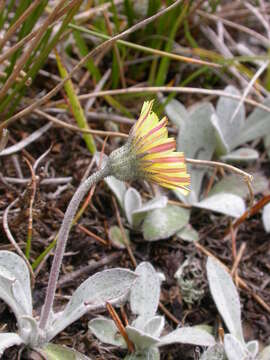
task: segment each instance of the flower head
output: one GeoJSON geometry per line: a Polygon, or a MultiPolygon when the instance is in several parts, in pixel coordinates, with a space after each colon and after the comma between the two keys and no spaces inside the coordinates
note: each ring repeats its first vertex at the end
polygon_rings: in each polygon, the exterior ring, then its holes
{"type": "Polygon", "coordinates": [[[152,110],[153,100],[144,103],[138,120],[131,129],[127,143],[122,147],[111,153],[110,158],[110,165],[114,176],[121,180],[129,180],[138,178],[142,178],[153,182],[170,189],[180,189],[184,194],[188,194],[189,191],[190,177],[187,172],[183,153],[175,151],[176,147],[175,138],[168,138],[167,121],[166,117],[159,121],[157,116],[152,110]]]}

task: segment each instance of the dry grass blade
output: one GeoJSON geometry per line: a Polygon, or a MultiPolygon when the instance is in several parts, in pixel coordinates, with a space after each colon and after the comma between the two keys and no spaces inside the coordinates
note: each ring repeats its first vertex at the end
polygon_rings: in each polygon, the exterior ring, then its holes
{"type": "Polygon", "coordinates": [[[220,17],[213,14],[209,14],[203,11],[197,9],[197,13],[202,17],[215,21],[220,21],[224,24],[231,27],[243,32],[259,40],[262,44],[268,48],[270,44],[270,40],[265,37],[259,33],[252,29],[251,29],[239,24],[240,23],[230,21],[220,17]]]}
{"type": "Polygon", "coordinates": [[[10,210],[18,203],[19,199],[20,198],[16,198],[13,202],[10,203],[4,212],[3,217],[3,227],[7,237],[10,242],[14,247],[17,252],[24,260],[29,270],[31,277],[31,282],[32,286],[34,286],[35,278],[32,267],[24,253],[18,245],[11,232],[9,227],[8,220],[8,215],[10,210]]]}
{"type": "Polygon", "coordinates": [[[231,271],[231,275],[232,277],[234,276],[236,272],[243,255],[246,248],[246,243],[242,243],[240,248],[239,252],[238,252],[232,267],[231,271]]]}
{"type": "Polygon", "coordinates": [[[3,122],[0,126],[0,130],[4,128],[8,124],[13,123],[16,119],[21,118],[48,101],[52,97],[56,94],[73,75],[79,68],[84,65],[87,60],[91,58],[95,55],[115,42],[116,40],[124,38],[139,29],[140,29],[158,18],[174,8],[180,4],[182,0],[177,0],[171,5],[152,16],[148,18],[141,21],[128,29],[106,41],[101,44],[91,51],[81,60],[79,62],[73,69],[65,79],[64,79],[54,88],[47,94],[38,100],[33,103],[33,104],[22,110],[7,120],[3,122]]]}
{"type": "Polygon", "coordinates": [[[51,128],[52,124],[48,123],[34,132],[30,135],[22,140],[11,146],[7,148],[6,148],[0,152],[0,157],[2,156],[6,156],[17,153],[38,139],[51,128]]]}
{"type": "MultiPolygon", "coordinates": [[[[156,55],[163,57],[168,57],[168,58],[176,60],[180,62],[185,62],[190,64],[207,66],[215,68],[221,68],[222,65],[204,60],[193,58],[181,55],[171,52],[164,51],[157,49],[152,48],[120,39],[116,39],[115,42],[140,51],[156,55]]],[[[70,23],[69,27],[86,33],[95,37],[103,39],[108,41],[114,39],[114,37],[111,37],[105,34],[96,32],[70,23]]]]}
{"type": "MultiPolygon", "coordinates": [[[[241,96],[230,94],[228,92],[220,90],[213,90],[197,88],[187,87],[171,87],[162,86],[158,87],[132,87],[123,89],[109,90],[86,94],[78,96],[80,100],[84,99],[88,99],[94,97],[103,97],[109,95],[123,95],[141,93],[157,93],[161,92],[168,93],[177,92],[175,93],[197,94],[217,96],[225,97],[237,100],[241,100],[241,96]]],[[[47,101],[52,96],[60,89],[72,74],[72,71],[63,83],[63,81],[52,90],[44,97],[26,108],[22,110],[10,118],[1,123],[0,130],[6,127],[18,119],[23,117],[30,113],[40,105],[47,101]]],[[[244,102],[260,109],[270,112],[270,107],[264,105],[250,98],[245,97],[244,102]]],[[[61,121],[54,118],[47,114],[46,113],[46,117],[52,121],[59,122],[61,121]]],[[[62,101],[58,102],[53,103],[55,104],[61,104],[62,101]]],[[[40,110],[35,110],[36,113],[40,113],[40,110]]],[[[71,125],[66,125],[66,127],[71,127],[71,125]]],[[[45,116],[45,113],[42,114],[45,116]]]]}
{"type": "Polygon", "coordinates": [[[11,37],[16,31],[31,14],[36,8],[39,5],[40,1],[41,0],[36,0],[30,4],[30,5],[18,19],[7,31],[2,39],[0,39],[0,50],[2,49],[5,44],[11,37]]]}
{"type": "Polygon", "coordinates": [[[253,180],[253,176],[250,174],[236,167],[229,164],[224,163],[215,161],[211,161],[195,159],[186,158],[186,162],[193,165],[206,166],[221,168],[228,170],[242,176],[246,183],[248,187],[250,198],[250,208],[253,204],[254,196],[254,193],[251,184],[253,180]]]}
{"type": "Polygon", "coordinates": [[[234,119],[243,103],[244,103],[245,99],[253,86],[257,80],[266,69],[268,67],[269,63],[269,61],[267,61],[258,69],[244,91],[244,92],[240,101],[232,116],[230,121],[232,122],[234,119]]]}
{"type": "MultiPolygon", "coordinates": [[[[108,80],[111,73],[111,69],[108,69],[104,74],[100,80],[97,84],[93,92],[97,92],[101,91],[101,90],[104,86],[107,81],[108,80]]],[[[96,97],[92,97],[87,103],[86,108],[85,106],[85,111],[88,112],[93,106],[96,99],[94,98],[96,97]]]]}
{"type": "MultiPolygon", "coordinates": [[[[157,93],[161,92],[168,93],[174,92],[176,93],[193,94],[197,94],[208,95],[216,97],[217,96],[224,97],[236,100],[241,100],[241,96],[235,95],[222,90],[215,90],[198,88],[174,86],[175,87],[165,86],[160,86],[150,87],[147,86],[143,87],[131,87],[124,89],[120,89],[101,91],[97,93],[93,94],[92,93],[88,94],[79,95],[79,99],[83,100],[84,99],[88,99],[95,96],[98,97],[103,97],[109,95],[114,95],[112,96],[121,95],[142,93],[157,93]]],[[[270,107],[264,105],[250,98],[245,97],[244,101],[245,103],[269,112],[270,112],[270,107]]],[[[59,104],[62,102],[55,102],[55,104],[59,104]]],[[[7,124],[12,118],[11,119],[7,120],[7,124]]]]}
{"type": "Polygon", "coordinates": [[[8,142],[8,135],[9,133],[7,129],[3,128],[0,141],[0,153],[3,152],[3,151],[5,148],[8,142]]]}
{"type": "Polygon", "coordinates": [[[14,68],[12,73],[2,87],[0,91],[0,100],[4,97],[8,90],[13,84],[29,58],[32,52],[38,44],[47,29],[51,24],[54,20],[55,12],[57,13],[63,6],[65,2],[65,0],[61,0],[56,7],[54,12],[53,12],[45,19],[43,23],[40,27],[37,33],[34,38],[31,42],[27,49],[17,62],[15,67],[14,68]]]}
{"type": "Polygon", "coordinates": [[[74,131],[81,133],[97,135],[105,137],[109,136],[124,137],[128,137],[128,135],[123,133],[106,131],[98,130],[82,129],[80,128],[64,122],[55,117],[44,112],[36,109],[34,112],[39,115],[56,124],[57,125],[68,129],[74,131]]]}

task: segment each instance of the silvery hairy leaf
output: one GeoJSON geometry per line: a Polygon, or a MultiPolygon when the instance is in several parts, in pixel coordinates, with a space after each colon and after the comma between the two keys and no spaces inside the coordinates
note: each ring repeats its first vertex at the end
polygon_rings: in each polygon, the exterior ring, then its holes
{"type": "Polygon", "coordinates": [[[259,360],[269,360],[270,358],[270,345],[269,345],[263,349],[260,353],[259,356],[259,360]]]}
{"type": "Polygon", "coordinates": [[[188,242],[195,242],[199,240],[199,235],[198,231],[197,231],[189,224],[188,224],[176,234],[181,239],[188,242]]]}
{"type": "Polygon", "coordinates": [[[39,345],[39,342],[40,330],[38,326],[38,321],[37,323],[36,319],[31,316],[27,315],[25,315],[20,318],[20,328],[19,333],[25,344],[29,344],[31,347],[35,347],[39,345]]]}
{"type": "Polygon", "coordinates": [[[145,323],[144,328],[144,332],[153,336],[159,338],[164,328],[165,324],[165,318],[162,316],[154,316],[145,323]]]}
{"type": "MultiPolygon", "coordinates": [[[[216,194],[221,193],[229,193],[240,196],[240,197],[245,198],[249,196],[249,190],[247,185],[245,181],[239,176],[235,174],[225,176],[213,186],[209,193],[209,197],[216,194]]],[[[261,193],[268,189],[268,179],[260,173],[255,173],[251,175],[253,175],[252,188],[254,195],[261,193]]]]}
{"type": "Polygon", "coordinates": [[[189,344],[203,346],[211,346],[215,344],[215,340],[213,336],[206,331],[195,327],[183,327],[177,329],[173,331],[167,335],[160,338],[161,342],[158,346],[163,346],[172,344],[177,343],[189,344]]]}
{"type": "Polygon", "coordinates": [[[220,193],[210,196],[193,205],[199,208],[209,210],[230,216],[237,218],[241,216],[245,211],[245,204],[244,200],[240,197],[236,195],[228,193],[220,193]]]}
{"type": "Polygon", "coordinates": [[[41,350],[44,355],[45,355],[47,360],[91,360],[90,358],[84,355],[73,349],[69,348],[65,346],[53,344],[48,344],[41,350]]]}
{"type": "Polygon", "coordinates": [[[255,150],[250,148],[240,148],[238,149],[233,151],[225,155],[221,156],[221,160],[232,163],[245,163],[252,162],[258,159],[259,158],[259,154],[258,151],[255,150]]]}
{"type": "Polygon", "coordinates": [[[165,106],[165,110],[166,114],[171,122],[181,130],[188,118],[188,112],[185,107],[182,103],[175,99],[171,99],[169,103],[165,106]]]}
{"type": "Polygon", "coordinates": [[[141,330],[137,329],[134,327],[128,325],[128,326],[125,327],[129,339],[133,342],[137,350],[138,349],[146,349],[159,344],[159,338],[150,335],[146,333],[141,330]]]}
{"type": "Polygon", "coordinates": [[[129,231],[126,229],[124,229],[125,233],[125,239],[119,226],[114,225],[109,228],[109,238],[113,245],[118,248],[121,249],[127,248],[126,247],[126,241],[129,245],[130,243],[130,238],[129,231]]]}
{"type": "MultiPolygon", "coordinates": [[[[241,128],[244,124],[245,118],[245,110],[243,104],[237,113],[233,118],[233,116],[238,105],[240,101],[229,98],[221,96],[217,102],[216,113],[211,119],[212,123],[216,130],[217,144],[217,151],[218,155],[224,155],[231,151],[234,148],[233,143],[234,138],[238,136],[241,128]]],[[[231,86],[227,86],[224,90],[226,92],[233,95],[240,95],[239,91],[235,87],[231,86]]]]}
{"type": "Polygon", "coordinates": [[[124,340],[120,334],[118,329],[113,320],[101,317],[100,318],[96,318],[91,320],[88,324],[89,329],[101,342],[121,347],[126,347],[126,344],[124,340]]]}
{"type": "Polygon", "coordinates": [[[12,346],[16,345],[20,345],[24,343],[23,339],[17,334],[15,333],[0,333],[0,356],[2,356],[5,350],[12,346]]]}
{"type": "Polygon", "coordinates": [[[270,157],[270,133],[264,137],[264,146],[268,156],[269,159],[270,157]]]}
{"type": "Polygon", "coordinates": [[[154,316],[150,318],[146,318],[143,316],[138,316],[131,324],[131,326],[148,334],[155,337],[160,337],[165,325],[165,320],[163,316],[154,316]]]}
{"type": "Polygon", "coordinates": [[[229,360],[247,360],[248,358],[248,353],[246,349],[244,344],[237,339],[236,337],[231,334],[225,334],[224,341],[224,347],[226,355],[228,359],[229,360]]]}
{"type": "Polygon", "coordinates": [[[248,341],[250,342],[246,343],[246,347],[250,354],[255,358],[258,353],[259,348],[259,344],[257,340],[252,340],[254,341],[248,341]]]}
{"type": "MultiPolygon", "coordinates": [[[[188,117],[183,126],[182,125],[177,140],[178,145],[176,150],[183,151],[187,158],[191,158],[207,160],[211,159],[215,149],[216,144],[215,137],[215,132],[211,122],[211,117],[214,112],[213,106],[209,103],[201,103],[192,108],[189,112],[188,117]]],[[[206,171],[205,167],[188,165],[188,171],[191,175],[191,187],[193,195],[188,196],[194,201],[198,201],[203,177],[206,171]]]]}
{"type": "Polygon", "coordinates": [[[113,176],[108,176],[110,177],[106,177],[104,180],[112,192],[113,192],[117,199],[122,209],[123,207],[124,195],[126,191],[126,184],[123,182],[117,179],[113,176]]]}
{"type": "Polygon", "coordinates": [[[10,306],[14,313],[19,323],[20,323],[20,317],[24,315],[32,315],[32,297],[31,292],[29,271],[25,262],[21,257],[16,254],[9,251],[0,251],[0,298],[4,301],[10,306]]]}
{"type": "Polygon", "coordinates": [[[172,205],[168,205],[164,208],[154,210],[148,213],[143,223],[142,227],[143,231],[144,239],[148,241],[154,241],[167,238],[173,235],[184,227],[188,223],[190,215],[190,210],[182,208],[178,206],[172,205]]]}
{"type": "Polygon", "coordinates": [[[263,223],[264,228],[267,233],[269,233],[270,231],[270,203],[268,203],[268,204],[264,206],[263,211],[262,217],[263,223]]]}
{"type": "Polygon", "coordinates": [[[140,195],[138,191],[134,188],[130,187],[126,192],[124,196],[124,208],[126,215],[128,221],[131,226],[133,223],[132,219],[132,215],[134,211],[140,209],[142,205],[142,200],[140,195]]]}
{"type": "Polygon", "coordinates": [[[112,305],[123,301],[128,294],[137,276],[132,271],[116,268],[115,269],[105,270],[90,277],[79,286],[73,294],[63,312],[58,315],[55,321],[52,322],[51,327],[48,333],[48,341],[65,328],[85,314],[86,312],[102,307],[104,307],[106,302],[110,302],[112,305]]]}
{"type": "Polygon", "coordinates": [[[220,263],[212,257],[208,257],[207,264],[207,275],[209,283],[211,294],[214,300],[218,310],[224,321],[231,335],[235,337],[244,345],[244,340],[242,327],[241,320],[241,308],[239,296],[236,288],[230,275],[220,263]]]}
{"type": "Polygon", "coordinates": [[[165,196],[158,196],[145,203],[139,208],[133,211],[132,216],[132,223],[134,227],[138,227],[146,216],[148,212],[158,209],[161,209],[166,207],[168,200],[169,199],[165,196]]]}
{"type": "Polygon", "coordinates": [[[147,262],[143,262],[137,266],[135,272],[138,277],[135,282],[130,292],[130,303],[131,309],[133,314],[139,315],[146,319],[152,318],[155,314],[157,310],[159,301],[160,293],[160,282],[159,277],[157,273],[151,264],[147,262]]]}
{"type": "MultiPolygon", "coordinates": [[[[253,140],[259,137],[262,137],[270,133],[270,113],[260,108],[256,108],[248,117],[244,124],[241,128],[237,135],[234,139],[233,144],[233,148],[234,148],[245,143],[253,140]]],[[[262,103],[269,108],[270,104],[270,99],[268,98],[262,103]]]]}
{"type": "Polygon", "coordinates": [[[139,351],[136,351],[135,353],[127,355],[124,359],[125,360],[160,360],[160,356],[158,348],[154,347],[153,347],[139,351]]]}
{"type": "Polygon", "coordinates": [[[208,348],[202,355],[199,360],[227,360],[226,357],[224,350],[224,348],[222,344],[215,344],[215,345],[208,348]]]}

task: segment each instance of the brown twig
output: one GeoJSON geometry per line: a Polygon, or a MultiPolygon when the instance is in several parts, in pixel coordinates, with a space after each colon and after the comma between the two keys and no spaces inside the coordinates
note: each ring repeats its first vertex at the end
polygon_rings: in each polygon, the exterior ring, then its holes
{"type": "Polygon", "coordinates": [[[124,325],[123,325],[121,320],[111,304],[108,301],[106,304],[107,309],[115,323],[118,329],[125,341],[127,345],[128,349],[130,353],[133,353],[135,349],[133,344],[130,340],[126,332],[124,325]]]}
{"type": "Polygon", "coordinates": [[[238,252],[232,267],[231,271],[231,275],[233,278],[235,274],[241,260],[246,247],[246,243],[242,243],[239,251],[238,252]]]}
{"type": "Polygon", "coordinates": [[[236,243],[236,232],[233,228],[231,220],[230,223],[230,231],[232,243],[232,256],[234,260],[235,260],[237,256],[236,243]]]}
{"type": "MultiPolygon", "coordinates": [[[[265,196],[255,204],[249,209],[244,212],[244,214],[235,221],[232,226],[234,230],[238,228],[240,224],[241,224],[248,218],[258,213],[266,204],[270,202],[270,195],[266,195],[268,196],[265,196]]],[[[228,232],[228,230],[226,233],[227,236],[228,232]]]]}
{"type": "MultiPolygon", "coordinates": [[[[84,212],[85,210],[88,206],[91,200],[96,188],[96,185],[94,185],[90,190],[83,204],[77,213],[75,217],[73,222],[76,223],[78,223],[77,222],[84,212]]],[[[100,156],[98,167],[98,169],[100,169],[102,162],[102,158],[104,154],[105,148],[108,138],[109,137],[106,137],[103,143],[100,156]]],[[[107,241],[106,246],[108,243],[107,241]]]]}
{"type": "MultiPolygon", "coordinates": [[[[83,232],[87,235],[91,237],[104,246],[107,246],[109,242],[105,240],[88,229],[84,227],[85,226],[79,224],[75,222],[74,225],[75,225],[83,232]]],[[[58,208],[51,208],[56,212],[62,217],[64,217],[64,213],[58,208]]]]}
{"type": "Polygon", "coordinates": [[[136,260],[134,256],[131,248],[128,242],[128,240],[126,236],[126,233],[123,226],[120,215],[117,203],[114,197],[112,197],[113,203],[116,213],[117,220],[122,236],[124,242],[128,252],[130,258],[134,268],[136,268],[137,264],[136,260]]]}
{"type": "Polygon", "coordinates": [[[124,306],[120,306],[120,310],[122,318],[124,322],[124,326],[128,326],[129,324],[127,315],[124,309],[124,306]]]}
{"type": "Polygon", "coordinates": [[[180,322],[167,308],[163,305],[161,301],[159,301],[159,309],[162,310],[163,313],[172,321],[177,325],[181,324],[180,323],[180,322]]]}
{"type": "Polygon", "coordinates": [[[213,186],[215,179],[215,178],[217,174],[218,168],[216,167],[215,166],[214,170],[213,174],[212,174],[208,183],[206,189],[204,193],[204,197],[207,197],[213,186]]]}

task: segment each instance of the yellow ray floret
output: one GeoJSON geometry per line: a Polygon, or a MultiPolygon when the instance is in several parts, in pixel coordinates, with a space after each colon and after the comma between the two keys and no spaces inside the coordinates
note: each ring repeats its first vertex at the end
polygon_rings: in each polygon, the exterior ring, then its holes
{"type": "Polygon", "coordinates": [[[189,193],[190,177],[187,173],[184,156],[183,152],[175,152],[176,146],[175,138],[168,138],[167,121],[166,117],[159,121],[157,115],[152,111],[153,101],[149,101],[144,103],[140,116],[133,128],[130,135],[132,138],[132,147],[138,157],[139,167],[145,178],[150,180],[160,185],[170,189],[180,189],[185,194],[189,193]]]}

